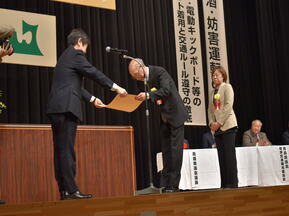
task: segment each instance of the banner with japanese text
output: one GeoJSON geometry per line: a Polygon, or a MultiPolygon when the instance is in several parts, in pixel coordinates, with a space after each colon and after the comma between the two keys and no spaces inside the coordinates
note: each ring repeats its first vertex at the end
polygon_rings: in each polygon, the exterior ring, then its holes
{"type": "Polygon", "coordinates": [[[116,10],[116,0],[50,0],[53,1],[62,2],[72,4],[82,5],[87,6],[94,7],[103,8],[105,9],[116,10]]]}
{"type": "Polygon", "coordinates": [[[203,74],[202,57],[200,35],[199,21],[198,4],[197,0],[173,0],[174,19],[176,44],[177,71],[178,73],[178,84],[179,92],[183,100],[183,102],[187,110],[189,117],[185,125],[206,125],[205,91],[204,90],[203,74]]]}
{"type": "Polygon", "coordinates": [[[223,0],[203,0],[204,21],[205,27],[206,54],[207,58],[208,82],[208,91],[211,92],[213,87],[210,85],[211,81],[211,71],[213,67],[220,65],[224,67],[228,74],[228,80],[229,78],[228,64],[227,57],[226,37],[225,30],[224,12],[223,5],[223,0]]]}

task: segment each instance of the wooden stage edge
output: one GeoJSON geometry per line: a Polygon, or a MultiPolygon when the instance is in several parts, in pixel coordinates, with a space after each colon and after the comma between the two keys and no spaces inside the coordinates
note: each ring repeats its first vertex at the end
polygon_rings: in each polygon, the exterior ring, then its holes
{"type": "Polygon", "coordinates": [[[160,216],[183,215],[210,216],[209,215],[219,216],[244,215],[258,215],[262,216],[289,215],[289,186],[275,186],[273,187],[258,187],[218,190],[210,190],[183,192],[168,194],[158,194],[131,196],[125,197],[103,198],[98,198],[86,200],[79,200],[21,204],[7,205],[0,205],[0,215],[11,216],[22,216],[26,215],[37,216],[41,215],[50,216],[54,216],[58,215],[65,216],[138,216],[160,216]]]}

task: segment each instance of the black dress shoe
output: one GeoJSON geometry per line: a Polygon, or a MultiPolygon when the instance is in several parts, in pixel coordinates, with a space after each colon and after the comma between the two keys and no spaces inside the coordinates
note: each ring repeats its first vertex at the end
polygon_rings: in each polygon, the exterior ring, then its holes
{"type": "Polygon", "coordinates": [[[61,191],[60,194],[60,200],[64,200],[65,195],[68,194],[66,191],[61,191]]]}
{"type": "Polygon", "coordinates": [[[71,194],[67,192],[65,192],[61,193],[61,200],[67,200],[82,199],[87,199],[92,198],[92,195],[90,194],[84,194],[78,191],[75,192],[71,194]]]}
{"type": "Polygon", "coordinates": [[[172,193],[179,192],[179,191],[178,187],[170,186],[169,187],[165,187],[162,192],[165,193],[172,193]]]}
{"type": "Polygon", "coordinates": [[[5,204],[5,201],[1,200],[0,199],[0,204],[5,204]]]}
{"type": "Polygon", "coordinates": [[[225,189],[229,189],[238,188],[238,185],[234,184],[227,184],[222,188],[225,189]]]}

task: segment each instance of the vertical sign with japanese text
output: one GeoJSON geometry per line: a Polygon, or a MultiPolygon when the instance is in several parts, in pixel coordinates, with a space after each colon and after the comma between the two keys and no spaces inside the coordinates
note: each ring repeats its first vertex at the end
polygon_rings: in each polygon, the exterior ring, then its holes
{"type": "Polygon", "coordinates": [[[223,4],[223,0],[203,0],[204,19],[205,29],[206,52],[207,58],[208,80],[208,89],[210,93],[212,90],[212,86],[210,85],[211,81],[211,76],[210,71],[216,66],[223,66],[228,73],[227,51],[226,44],[225,26],[224,15],[223,4]]]}
{"type": "Polygon", "coordinates": [[[186,125],[206,125],[205,90],[204,92],[203,73],[202,58],[200,36],[198,4],[197,0],[173,0],[174,19],[175,29],[177,68],[178,76],[178,88],[189,116],[186,125]]]}

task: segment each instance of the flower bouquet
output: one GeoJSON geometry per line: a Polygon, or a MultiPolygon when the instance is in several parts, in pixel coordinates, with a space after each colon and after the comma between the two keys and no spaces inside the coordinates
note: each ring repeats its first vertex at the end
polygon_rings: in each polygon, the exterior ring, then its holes
{"type": "MultiPolygon", "coordinates": [[[[0,100],[0,115],[2,113],[3,109],[6,109],[7,108],[5,104],[0,100]]],[[[3,92],[0,90],[0,97],[2,97],[3,92]]]]}

